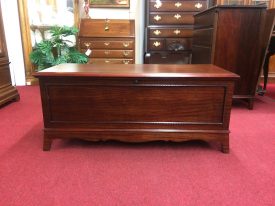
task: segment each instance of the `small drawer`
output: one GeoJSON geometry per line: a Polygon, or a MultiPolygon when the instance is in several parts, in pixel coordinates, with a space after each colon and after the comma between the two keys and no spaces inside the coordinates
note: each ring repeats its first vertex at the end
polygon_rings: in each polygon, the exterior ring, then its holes
{"type": "Polygon", "coordinates": [[[194,19],[193,14],[195,13],[177,12],[168,12],[170,13],[164,12],[151,12],[149,16],[149,20],[150,24],[155,25],[161,25],[170,24],[175,25],[190,24],[194,24],[194,19]]]}
{"type": "Polygon", "coordinates": [[[90,58],[88,63],[91,64],[134,64],[134,60],[132,59],[115,59],[99,58],[90,58]]]}
{"type": "Polygon", "coordinates": [[[135,32],[134,31],[135,26],[135,22],[134,20],[112,19],[87,19],[83,18],[82,20],[81,18],[80,24],[79,37],[134,37],[135,32]]]}
{"type": "Polygon", "coordinates": [[[149,40],[149,44],[148,46],[150,50],[164,50],[165,48],[165,41],[162,39],[157,38],[153,39],[153,38],[149,40]]]}
{"type": "Polygon", "coordinates": [[[150,52],[145,55],[145,60],[144,60],[146,64],[187,64],[190,62],[190,58],[191,54],[190,52],[150,52]]]}
{"type": "Polygon", "coordinates": [[[134,49],[134,41],[131,39],[119,40],[107,39],[109,38],[97,40],[86,38],[81,38],[80,41],[80,48],[85,49],[134,49]]]}
{"type": "Polygon", "coordinates": [[[192,48],[192,38],[167,38],[166,41],[166,50],[173,51],[178,51],[191,50],[192,48]]]}
{"type": "Polygon", "coordinates": [[[159,28],[153,29],[155,28],[149,28],[149,32],[150,37],[154,38],[155,37],[188,37],[192,37],[193,35],[193,29],[183,28],[178,28],[174,27],[176,28],[159,28]]]}
{"type": "Polygon", "coordinates": [[[207,1],[176,1],[166,0],[162,1],[150,0],[149,5],[149,10],[152,11],[192,11],[197,12],[205,10],[207,7],[207,1]]]}
{"type": "MultiPolygon", "coordinates": [[[[89,57],[96,58],[132,58],[134,57],[134,53],[133,50],[92,50],[91,55],[90,53],[89,57]]],[[[81,50],[82,53],[84,53],[87,51],[85,50],[81,50]]]]}

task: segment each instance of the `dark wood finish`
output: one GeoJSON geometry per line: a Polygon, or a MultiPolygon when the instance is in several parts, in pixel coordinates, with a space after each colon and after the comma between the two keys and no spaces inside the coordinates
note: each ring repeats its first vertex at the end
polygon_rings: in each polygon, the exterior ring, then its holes
{"type": "Polygon", "coordinates": [[[193,31],[194,18],[193,15],[207,8],[207,0],[203,1],[177,0],[168,0],[164,1],[148,0],[146,3],[146,24],[145,51],[145,57],[144,62],[150,64],[156,63],[161,64],[165,63],[168,64],[174,63],[175,64],[185,64],[190,63],[191,50],[193,31]],[[186,53],[189,57],[189,60],[185,61],[186,53]],[[188,46],[186,46],[186,42],[188,42],[188,46]],[[162,59],[165,55],[165,60],[162,59]],[[169,40],[173,38],[173,41],[169,40]]]}
{"type": "Polygon", "coordinates": [[[158,12],[151,12],[149,15],[149,23],[152,24],[160,24],[158,25],[167,24],[172,24],[170,25],[177,24],[194,24],[194,19],[193,14],[195,13],[189,12],[184,12],[170,13],[162,12],[164,13],[158,12]],[[161,20],[158,20],[158,18],[155,18],[159,15],[161,15],[161,20]]]}
{"type": "Polygon", "coordinates": [[[152,51],[152,52],[146,54],[145,59],[146,57],[147,64],[154,64],[154,62],[158,62],[160,64],[189,64],[190,62],[190,53],[185,51],[181,52],[180,51],[176,52],[162,52],[164,51],[156,52],[152,51]]]}
{"type": "Polygon", "coordinates": [[[183,11],[190,12],[197,12],[203,10],[205,10],[207,7],[207,1],[201,0],[203,1],[196,1],[188,0],[184,1],[180,0],[179,1],[169,0],[164,0],[158,1],[162,4],[158,4],[156,0],[148,0],[149,4],[149,10],[153,12],[164,12],[175,11],[179,12],[183,11]]]}
{"type": "Polygon", "coordinates": [[[63,64],[35,73],[35,77],[39,78],[43,110],[44,124],[44,150],[50,150],[53,138],[79,138],[92,141],[107,140],[117,140],[131,142],[139,142],[160,140],[169,141],[181,141],[194,140],[217,141],[221,143],[223,152],[229,152],[229,123],[234,82],[239,76],[213,65],[137,65],[91,65],[63,64]]]}
{"type": "Polygon", "coordinates": [[[264,80],[263,93],[264,91],[265,93],[268,80],[268,78],[271,78],[275,79],[275,67],[270,65],[270,57],[274,55],[275,53],[275,9],[270,9],[268,10],[267,11],[265,24],[264,41],[264,46],[265,50],[263,60],[263,70],[264,80]]]}
{"type": "Polygon", "coordinates": [[[105,20],[97,19],[82,19],[81,21],[79,34],[78,39],[78,47],[80,51],[84,53],[88,50],[92,50],[90,54],[88,54],[90,58],[89,61],[90,64],[98,63],[109,64],[131,64],[135,63],[135,35],[134,20],[119,20],[109,19],[105,20]]]}
{"type": "Polygon", "coordinates": [[[81,40],[80,42],[79,40],[80,48],[84,48],[87,49],[87,44],[90,49],[131,49],[131,50],[135,49],[134,40],[131,38],[123,38],[123,41],[111,38],[97,39],[99,38],[82,38],[81,36],[81,40]]]}
{"type": "Polygon", "coordinates": [[[168,28],[154,27],[152,28],[148,28],[148,32],[151,38],[160,38],[164,37],[169,38],[167,37],[174,38],[178,38],[176,37],[183,38],[191,38],[193,35],[193,29],[191,28],[168,28]]]}
{"type": "Polygon", "coordinates": [[[18,101],[20,97],[19,96],[17,89],[12,85],[10,72],[9,63],[9,59],[7,51],[5,36],[3,22],[2,17],[1,2],[0,5],[0,105],[2,105],[6,103],[7,102],[14,100],[18,101]]]}
{"type": "Polygon", "coordinates": [[[149,47],[152,51],[157,50],[164,50],[162,49],[173,51],[178,51],[191,50],[192,48],[192,40],[189,38],[184,39],[176,38],[163,39],[157,38],[151,38],[149,43],[149,47]],[[178,46],[177,47],[180,43],[181,46],[178,46]],[[177,46],[175,48],[175,44],[177,46]],[[157,43],[158,42],[160,43],[157,43]]]}
{"type": "Polygon", "coordinates": [[[193,42],[192,64],[204,64],[211,63],[238,74],[241,79],[236,84],[233,98],[239,98],[247,100],[249,109],[253,109],[253,102],[255,95],[261,69],[262,55],[263,50],[262,39],[263,29],[266,7],[264,6],[217,6],[195,15],[195,28],[193,42]]]}

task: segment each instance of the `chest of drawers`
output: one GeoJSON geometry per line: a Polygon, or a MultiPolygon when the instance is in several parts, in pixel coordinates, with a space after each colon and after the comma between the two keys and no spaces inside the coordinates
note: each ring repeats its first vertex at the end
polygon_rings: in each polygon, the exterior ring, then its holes
{"type": "Polygon", "coordinates": [[[211,63],[221,67],[237,74],[240,76],[240,80],[236,84],[233,97],[243,99],[248,101],[250,110],[253,108],[253,102],[261,68],[262,39],[264,20],[266,10],[266,6],[217,6],[195,15],[195,29],[193,35],[193,43],[192,64],[206,64],[211,63]]]}
{"type": "Polygon", "coordinates": [[[107,20],[99,19],[83,19],[81,21],[79,34],[78,39],[78,48],[82,53],[86,53],[89,57],[89,63],[92,64],[96,63],[111,64],[135,64],[135,43],[134,20],[121,20],[105,19],[107,20]]]}
{"type": "Polygon", "coordinates": [[[193,29],[194,19],[193,15],[207,8],[207,1],[205,0],[198,1],[186,0],[177,0],[179,1],[171,0],[148,0],[146,4],[146,20],[145,24],[146,28],[145,47],[145,63],[153,63],[182,64],[189,63],[191,54],[192,44],[193,29]]]}

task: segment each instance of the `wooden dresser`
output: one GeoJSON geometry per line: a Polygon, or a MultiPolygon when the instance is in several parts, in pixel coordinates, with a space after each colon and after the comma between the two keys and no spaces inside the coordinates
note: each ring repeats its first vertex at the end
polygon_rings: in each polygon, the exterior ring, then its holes
{"type": "Polygon", "coordinates": [[[111,64],[135,64],[135,27],[134,20],[123,20],[105,19],[107,20],[99,19],[82,19],[80,25],[80,29],[78,39],[78,47],[80,51],[87,54],[90,58],[89,63],[92,64],[96,63],[111,64]]]}
{"type": "Polygon", "coordinates": [[[190,63],[190,60],[192,45],[193,27],[194,19],[193,15],[200,11],[207,9],[207,1],[205,0],[194,1],[190,0],[148,0],[146,2],[145,43],[145,57],[144,61],[145,63],[178,64],[183,64],[190,63]]]}
{"type": "Polygon", "coordinates": [[[191,140],[217,141],[221,144],[223,152],[229,152],[229,123],[234,82],[239,76],[213,65],[176,65],[146,64],[118,65],[62,64],[36,73],[34,76],[39,78],[43,110],[44,124],[44,150],[50,150],[53,139],[58,138],[79,138],[92,141],[109,140],[117,140],[131,142],[140,142],[160,140],[177,142],[191,140]]]}
{"type": "Polygon", "coordinates": [[[248,106],[251,110],[253,107],[253,102],[255,95],[261,68],[263,47],[262,37],[264,26],[264,19],[266,11],[266,6],[217,6],[195,15],[195,27],[193,39],[193,43],[192,64],[204,64],[211,63],[238,74],[240,76],[240,80],[236,84],[233,98],[240,98],[249,102],[248,106]]]}
{"type": "Polygon", "coordinates": [[[9,63],[9,59],[6,45],[4,29],[2,17],[1,4],[0,7],[0,106],[9,101],[15,100],[19,100],[19,95],[17,89],[12,85],[10,72],[9,63]]]}

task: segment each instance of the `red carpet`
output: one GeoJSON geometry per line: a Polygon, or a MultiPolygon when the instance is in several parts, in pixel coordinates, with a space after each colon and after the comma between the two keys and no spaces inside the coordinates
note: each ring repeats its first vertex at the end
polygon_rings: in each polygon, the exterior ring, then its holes
{"type": "MultiPolygon", "coordinates": [[[[261,97],[257,96],[253,110],[248,110],[241,102],[234,103],[231,119],[230,154],[224,154],[218,151],[217,145],[200,142],[170,143],[157,142],[153,143],[131,144],[114,142],[94,143],[77,140],[71,141],[55,140],[51,152],[42,152],[42,118],[39,91],[39,87],[18,87],[21,97],[20,101],[9,104],[0,109],[0,129],[1,133],[0,146],[0,206],[92,206],[96,205],[141,206],[178,206],[182,205],[197,206],[275,206],[275,102],[268,96],[261,97]]],[[[273,91],[275,94],[275,87],[272,85],[273,91]]]]}
{"type": "Polygon", "coordinates": [[[267,84],[267,87],[265,96],[269,97],[275,101],[275,84],[267,84]]]}

